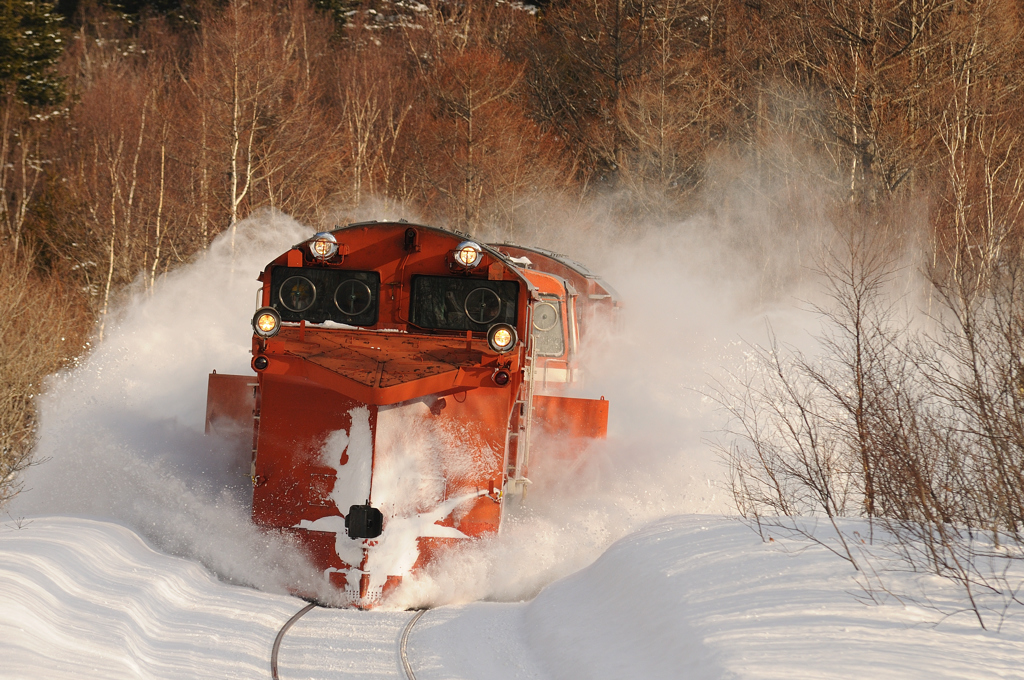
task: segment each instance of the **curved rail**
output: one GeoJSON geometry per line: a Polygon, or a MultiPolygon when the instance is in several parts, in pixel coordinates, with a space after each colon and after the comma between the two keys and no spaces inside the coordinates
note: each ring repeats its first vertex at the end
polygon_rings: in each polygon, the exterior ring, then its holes
{"type": "MultiPolygon", "coordinates": [[[[281,643],[285,634],[297,620],[318,605],[310,603],[294,614],[282,627],[277,634],[273,645],[271,657],[271,671],[273,680],[280,680],[278,672],[278,657],[281,643]]],[[[402,666],[408,680],[416,680],[415,675],[407,656],[407,645],[410,634],[414,626],[427,610],[425,609],[417,612],[406,626],[401,637],[399,653],[402,666]]]]}
{"type": "Polygon", "coordinates": [[[406,626],[401,637],[400,650],[400,659],[408,680],[416,680],[415,676],[407,657],[407,643],[411,630],[420,618],[428,611],[424,609],[416,613],[406,626]]]}
{"type": "Polygon", "coordinates": [[[281,643],[284,635],[295,622],[309,611],[318,605],[310,603],[296,613],[282,626],[275,639],[272,650],[271,661],[271,671],[273,680],[279,680],[278,669],[278,656],[281,643]]]}

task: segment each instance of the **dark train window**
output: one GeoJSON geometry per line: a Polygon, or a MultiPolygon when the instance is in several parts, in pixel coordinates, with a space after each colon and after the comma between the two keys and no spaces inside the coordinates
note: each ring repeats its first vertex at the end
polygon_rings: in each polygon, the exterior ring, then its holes
{"type": "Polygon", "coordinates": [[[346,316],[355,317],[365,313],[373,301],[373,293],[365,282],[354,279],[343,280],[337,288],[334,295],[335,306],[346,316]]]}
{"type": "Polygon", "coordinates": [[[564,332],[560,307],[560,301],[556,298],[543,299],[534,305],[533,316],[533,330],[537,353],[543,356],[561,356],[565,353],[564,332]]]}
{"type": "Polygon", "coordinates": [[[378,320],[380,277],[377,272],[350,271],[326,269],[283,267],[277,267],[272,270],[271,283],[271,304],[280,314],[283,321],[294,322],[304,320],[310,323],[320,323],[331,321],[356,326],[373,326],[378,320]]]}
{"type": "Polygon", "coordinates": [[[458,277],[414,275],[412,279],[410,322],[420,327],[432,329],[485,331],[496,322],[516,325],[519,285],[516,281],[496,281],[458,277]]]}
{"type": "Polygon", "coordinates": [[[298,313],[305,311],[314,304],[316,297],[315,285],[307,278],[302,276],[292,276],[281,285],[278,291],[278,297],[281,303],[287,310],[298,313]]]}

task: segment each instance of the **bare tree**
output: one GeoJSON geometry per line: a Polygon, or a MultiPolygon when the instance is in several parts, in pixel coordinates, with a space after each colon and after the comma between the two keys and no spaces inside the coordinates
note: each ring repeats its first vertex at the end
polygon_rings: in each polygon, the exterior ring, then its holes
{"type": "Polygon", "coordinates": [[[33,462],[32,451],[36,437],[37,416],[35,398],[42,393],[46,376],[60,368],[64,362],[81,351],[87,328],[86,315],[76,295],[54,276],[43,277],[33,274],[29,266],[33,253],[24,251],[17,258],[10,249],[2,249],[0,253],[0,297],[5,303],[5,314],[0,317],[0,508],[19,492],[22,485],[20,474],[33,462]]]}
{"type": "Polygon", "coordinates": [[[212,7],[204,18],[186,64],[179,70],[199,124],[198,135],[185,125],[179,132],[183,138],[196,140],[196,164],[203,212],[199,220],[214,233],[230,228],[233,240],[238,221],[254,207],[263,203],[292,212],[327,194],[319,186],[327,174],[325,152],[332,148],[331,131],[317,105],[317,71],[315,59],[326,52],[325,19],[315,14],[302,2],[278,7],[271,3],[237,1],[229,3],[222,11],[212,7]],[[217,205],[222,222],[210,215],[209,205],[217,205]]]}
{"type": "Polygon", "coordinates": [[[471,4],[451,20],[446,19],[439,5],[424,21],[426,30],[408,32],[418,80],[425,93],[421,105],[410,122],[408,149],[418,161],[417,185],[428,210],[447,217],[453,226],[473,232],[485,227],[497,227],[508,233],[516,222],[518,210],[529,196],[548,191],[555,193],[567,182],[560,160],[560,145],[549,132],[530,119],[524,109],[523,74],[525,66],[512,62],[491,43],[482,17],[492,10],[484,4],[471,4]]]}
{"type": "Polygon", "coordinates": [[[5,230],[4,239],[16,259],[24,245],[26,221],[29,209],[39,193],[44,172],[44,160],[40,152],[39,134],[30,120],[27,108],[9,97],[0,107],[0,220],[5,230]]]}

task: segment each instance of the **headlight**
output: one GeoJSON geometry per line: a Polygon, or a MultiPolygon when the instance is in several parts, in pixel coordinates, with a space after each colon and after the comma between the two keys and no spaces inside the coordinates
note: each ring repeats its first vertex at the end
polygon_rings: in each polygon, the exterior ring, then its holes
{"type": "Polygon", "coordinates": [[[274,309],[270,307],[265,307],[258,310],[254,316],[252,323],[255,333],[261,337],[268,338],[275,336],[280,331],[281,321],[279,313],[274,309]]]}
{"type": "Polygon", "coordinates": [[[315,235],[310,242],[309,247],[314,257],[318,259],[325,260],[334,256],[338,250],[338,246],[335,236],[329,232],[322,232],[315,235]]]}
{"type": "Polygon", "coordinates": [[[474,242],[468,241],[461,242],[454,252],[455,261],[459,265],[468,269],[476,267],[480,262],[482,258],[482,250],[480,246],[474,242]]]}
{"type": "Polygon", "coordinates": [[[496,324],[488,330],[488,343],[491,349],[500,354],[505,353],[511,350],[515,347],[517,340],[517,335],[514,327],[507,324],[496,324]]]}

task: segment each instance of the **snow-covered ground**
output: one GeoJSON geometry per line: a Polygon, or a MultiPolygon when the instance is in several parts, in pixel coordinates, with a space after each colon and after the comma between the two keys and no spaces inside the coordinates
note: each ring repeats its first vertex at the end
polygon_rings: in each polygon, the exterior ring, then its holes
{"type": "MultiPolygon", "coordinates": [[[[741,362],[744,310],[733,278],[727,286],[720,273],[744,271],[723,255],[708,258],[683,226],[658,238],[577,254],[614,283],[629,303],[618,338],[587,358],[589,396],[607,395],[611,403],[609,440],[572,471],[535,467],[528,505],[513,509],[500,537],[466,546],[401,586],[394,611],[311,610],[284,637],[279,659],[282,678],[402,678],[397,646],[412,615],[403,606],[431,605],[411,633],[407,654],[419,680],[735,678],[1024,678],[1024,614],[1016,607],[997,633],[982,631],[969,613],[943,618],[934,608],[864,604],[852,567],[821,546],[765,542],[734,518],[719,485],[722,470],[703,438],[716,427],[712,406],[695,389],[712,369],[741,362]]],[[[207,373],[247,371],[256,272],[280,252],[313,232],[285,217],[268,215],[241,224],[234,248],[222,237],[199,259],[128,302],[108,326],[104,339],[79,365],[54,378],[42,399],[38,461],[0,528],[0,678],[268,678],[274,635],[306,603],[285,595],[283,585],[308,577],[308,567],[289,544],[255,530],[248,521],[247,448],[202,435],[207,373]]],[[[929,585],[933,603],[946,612],[956,609],[958,592],[938,581],[929,585]]],[[[928,577],[904,575],[892,585],[909,589],[928,577]]]]}
{"type": "MultiPolygon", "coordinates": [[[[595,563],[546,587],[533,601],[519,603],[481,602],[432,608],[416,623],[408,643],[408,658],[418,680],[604,679],[843,678],[1024,678],[1024,616],[1008,617],[999,633],[982,631],[968,614],[941,620],[933,610],[896,605],[868,606],[857,600],[853,570],[821,546],[793,553],[778,543],[762,543],[756,534],[735,520],[705,516],[683,516],[663,519],[614,543],[595,563]]],[[[130,530],[112,523],[66,517],[37,518],[19,527],[8,522],[0,531],[0,677],[71,679],[156,678],[270,678],[270,654],[277,630],[306,603],[298,599],[220,583],[196,563],[156,552],[130,530]]],[[[278,654],[281,679],[404,678],[398,652],[401,635],[413,612],[314,609],[287,631],[278,654]]]]}

